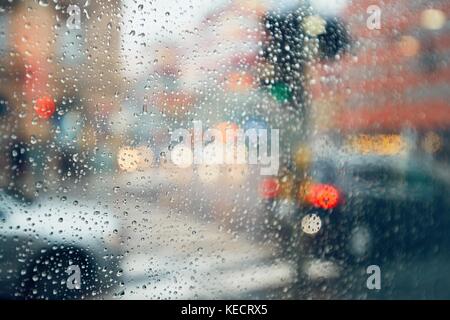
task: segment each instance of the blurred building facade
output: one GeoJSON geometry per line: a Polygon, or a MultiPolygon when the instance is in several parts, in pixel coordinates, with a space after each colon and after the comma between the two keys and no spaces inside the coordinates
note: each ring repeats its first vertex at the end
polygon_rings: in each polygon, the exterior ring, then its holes
{"type": "Polygon", "coordinates": [[[42,189],[52,188],[56,181],[77,180],[91,171],[100,162],[97,151],[110,144],[106,122],[107,116],[118,109],[113,97],[119,90],[118,71],[119,33],[120,27],[117,13],[118,1],[97,1],[93,3],[81,1],[65,1],[53,2],[47,1],[16,0],[0,2],[0,19],[2,27],[0,38],[0,51],[1,75],[0,80],[2,149],[0,187],[32,197],[42,189]],[[54,102],[55,110],[47,117],[42,118],[36,110],[38,101],[43,98],[54,102]],[[74,5],[80,9],[80,21],[76,28],[69,27],[67,23],[70,15],[68,7],[74,5]]]}
{"type": "Polygon", "coordinates": [[[346,23],[352,38],[352,49],[350,53],[339,57],[337,61],[326,64],[318,64],[311,69],[312,79],[310,89],[317,118],[316,127],[323,131],[333,131],[344,135],[348,133],[387,134],[399,134],[404,130],[414,132],[417,148],[424,152],[448,160],[450,142],[448,132],[450,128],[450,92],[449,88],[450,72],[448,63],[450,56],[450,24],[448,18],[450,14],[450,6],[448,1],[375,1],[355,0],[348,4],[341,16],[346,23]],[[374,11],[379,9],[379,28],[370,27],[374,11]]]}

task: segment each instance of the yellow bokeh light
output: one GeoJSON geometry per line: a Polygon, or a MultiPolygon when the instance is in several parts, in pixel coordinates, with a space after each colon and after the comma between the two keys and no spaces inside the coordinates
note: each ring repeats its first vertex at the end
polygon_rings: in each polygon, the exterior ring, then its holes
{"type": "Polygon", "coordinates": [[[404,140],[400,135],[390,134],[386,134],[370,135],[363,134],[359,135],[350,137],[347,141],[347,145],[352,151],[363,154],[393,155],[399,154],[405,152],[407,148],[407,144],[404,140]]]}
{"type": "Polygon", "coordinates": [[[304,19],[303,23],[303,27],[306,33],[311,36],[317,36],[321,34],[325,33],[326,29],[325,30],[326,24],[326,22],[322,17],[315,15],[311,16],[309,16],[304,19]]]}
{"type": "Polygon", "coordinates": [[[141,169],[145,169],[150,168],[154,160],[154,156],[152,150],[144,146],[135,148],[131,147],[123,147],[119,150],[117,159],[119,168],[124,171],[128,172],[132,172],[141,169]]]}
{"type": "Polygon", "coordinates": [[[442,28],[446,23],[447,19],[446,15],[443,11],[435,9],[428,9],[423,11],[422,10],[420,22],[422,27],[427,29],[434,30],[438,30],[442,28]]]}
{"type": "Polygon", "coordinates": [[[136,171],[139,167],[140,158],[139,154],[139,150],[135,149],[131,147],[122,147],[119,151],[117,160],[118,162],[119,168],[124,171],[131,172],[136,171]]]}

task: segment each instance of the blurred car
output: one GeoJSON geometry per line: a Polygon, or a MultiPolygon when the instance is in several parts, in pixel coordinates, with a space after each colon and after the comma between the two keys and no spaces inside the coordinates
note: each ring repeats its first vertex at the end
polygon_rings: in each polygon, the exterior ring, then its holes
{"type": "Polygon", "coordinates": [[[278,240],[284,256],[295,260],[304,279],[313,280],[325,280],[334,279],[352,285],[345,273],[352,274],[352,280],[358,272],[366,277],[365,270],[371,264],[380,265],[387,261],[417,259],[447,248],[449,240],[447,233],[449,225],[445,196],[447,187],[433,175],[431,165],[417,157],[404,157],[400,155],[384,155],[341,152],[318,156],[313,158],[307,171],[285,189],[289,174],[295,176],[293,167],[281,176],[264,180],[262,190],[264,209],[268,217],[268,230],[278,240]]]}
{"type": "Polygon", "coordinates": [[[120,222],[113,215],[105,211],[98,203],[70,201],[63,196],[31,204],[23,203],[8,195],[0,193],[0,297],[7,299],[93,299],[116,288],[120,274],[119,264],[120,254],[120,222]],[[79,270],[79,284],[75,274],[79,270]]]}

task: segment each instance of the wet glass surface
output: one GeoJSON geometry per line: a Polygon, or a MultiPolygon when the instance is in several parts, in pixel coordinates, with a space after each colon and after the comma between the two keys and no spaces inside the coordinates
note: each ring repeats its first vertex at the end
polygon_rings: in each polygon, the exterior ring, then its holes
{"type": "Polygon", "coordinates": [[[158,1],[128,0],[3,0],[0,5],[0,299],[357,299],[450,298],[449,211],[450,47],[449,1],[282,0],[158,1]]]}

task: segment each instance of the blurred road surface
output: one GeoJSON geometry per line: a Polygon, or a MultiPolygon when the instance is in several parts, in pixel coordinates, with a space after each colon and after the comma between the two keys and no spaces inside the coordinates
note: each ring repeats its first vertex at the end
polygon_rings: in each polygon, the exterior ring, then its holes
{"type": "MultiPolygon", "coordinates": [[[[244,235],[211,219],[205,219],[189,206],[180,206],[177,201],[189,196],[183,192],[176,198],[166,193],[174,188],[169,179],[162,177],[163,171],[159,170],[152,174],[133,174],[120,177],[114,177],[113,181],[104,181],[98,184],[113,190],[98,195],[100,201],[110,204],[112,198],[118,215],[124,217],[121,236],[126,252],[122,261],[123,272],[122,277],[122,285],[113,296],[123,299],[212,299],[269,297],[272,292],[284,289],[292,283],[295,276],[295,266],[280,260],[275,248],[246,239],[244,235]]],[[[205,204],[204,210],[210,210],[205,204]]]]}

